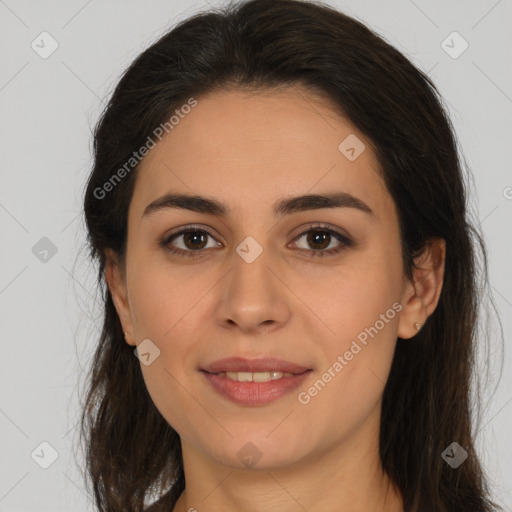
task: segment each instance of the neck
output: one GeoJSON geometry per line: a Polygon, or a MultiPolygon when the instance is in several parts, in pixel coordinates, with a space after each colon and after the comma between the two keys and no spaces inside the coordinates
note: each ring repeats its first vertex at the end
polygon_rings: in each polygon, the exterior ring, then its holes
{"type": "Polygon", "coordinates": [[[190,445],[182,441],[182,448],[186,487],[172,512],[212,512],[220,510],[227,512],[237,512],[241,510],[253,512],[295,512],[302,510],[321,512],[403,512],[401,494],[383,471],[380,462],[378,446],[378,436],[373,436],[374,442],[368,443],[368,431],[362,431],[372,426],[367,424],[365,429],[361,429],[344,442],[288,467],[270,467],[263,469],[239,469],[225,466],[199,452],[190,445]]]}

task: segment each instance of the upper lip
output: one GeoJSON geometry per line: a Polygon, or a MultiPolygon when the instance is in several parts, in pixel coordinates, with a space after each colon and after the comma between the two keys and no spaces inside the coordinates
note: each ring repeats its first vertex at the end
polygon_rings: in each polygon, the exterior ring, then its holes
{"type": "Polygon", "coordinates": [[[287,361],[275,358],[246,359],[241,357],[230,357],[214,361],[201,369],[210,373],[233,372],[256,372],[277,371],[285,373],[300,374],[310,369],[309,368],[287,361]]]}

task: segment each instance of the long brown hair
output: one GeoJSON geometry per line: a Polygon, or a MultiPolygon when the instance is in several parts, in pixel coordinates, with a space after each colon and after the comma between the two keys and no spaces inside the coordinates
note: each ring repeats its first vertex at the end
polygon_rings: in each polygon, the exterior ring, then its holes
{"type": "Polygon", "coordinates": [[[142,379],[140,364],[127,343],[104,277],[107,249],[111,249],[123,260],[126,248],[127,214],[138,169],[125,167],[133,153],[145,143],[148,137],[188,100],[216,90],[262,91],[299,84],[326,98],[370,139],[381,166],[381,172],[398,212],[405,274],[412,278],[413,260],[433,238],[443,238],[447,244],[444,283],[438,305],[414,341],[398,339],[392,367],[383,395],[380,440],[381,465],[402,492],[406,512],[489,512],[497,507],[488,499],[488,489],[473,443],[471,386],[474,373],[480,293],[479,274],[487,284],[487,259],[481,235],[468,217],[467,188],[453,130],[434,84],[402,54],[361,23],[324,4],[291,0],[253,0],[198,14],[180,23],[142,53],[123,74],[94,132],[94,165],[85,190],[84,207],[91,258],[98,262],[98,283],[104,303],[103,328],[92,363],[82,416],[81,435],[85,441],[87,470],[98,509],[103,512],[140,512],[144,510],[171,510],[185,486],[180,438],[155,407],[142,379]],[[441,453],[455,440],[468,452],[468,459],[455,470],[442,459],[441,453]],[[124,166],[123,178],[113,182],[111,177],[124,166]],[[158,501],[147,509],[149,498],[158,501]]]}

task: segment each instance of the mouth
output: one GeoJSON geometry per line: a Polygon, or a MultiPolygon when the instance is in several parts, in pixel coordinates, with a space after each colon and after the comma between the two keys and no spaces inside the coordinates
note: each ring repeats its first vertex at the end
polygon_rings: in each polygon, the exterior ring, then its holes
{"type": "Polygon", "coordinates": [[[278,380],[284,377],[291,377],[298,375],[289,372],[271,371],[269,372],[222,372],[212,374],[221,377],[225,377],[233,381],[242,382],[269,382],[273,380],[278,380]]]}
{"type": "Polygon", "coordinates": [[[310,368],[292,362],[274,358],[247,359],[240,357],[231,357],[218,360],[205,366],[201,369],[206,372],[215,374],[224,373],[259,373],[272,372],[289,373],[294,375],[301,374],[310,368]]]}
{"type": "Polygon", "coordinates": [[[251,360],[236,357],[219,360],[206,366],[200,370],[215,391],[224,398],[241,405],[254,406],[267,404],[287,394],[299,386],[309,375],[314,370],[288,361],[272,358],[267,358],[251,360]]]}

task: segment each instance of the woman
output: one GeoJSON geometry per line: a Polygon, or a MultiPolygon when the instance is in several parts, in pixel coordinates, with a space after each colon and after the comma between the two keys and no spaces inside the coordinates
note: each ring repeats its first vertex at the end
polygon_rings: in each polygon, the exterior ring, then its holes
{"type": "Polygon", "coordinates": [[[95,356],[82,422],[89,472],[99,510],[106,511],[327,511],[485,512],[494,510],[473,444],[469,396],[476,328],[478,295],[475,246],[484,247],[467,218],[465,185],[452,128],[432,82],[400,53],[360,23],[324,5],[290,0],[253,0],[187,19],[140,55],[122,77],[95,131],[95,164],[88,183],[84,203],[91,253],[99,264],[99,282],[104,291],[105,309],[103,329],[95,356]]]}

